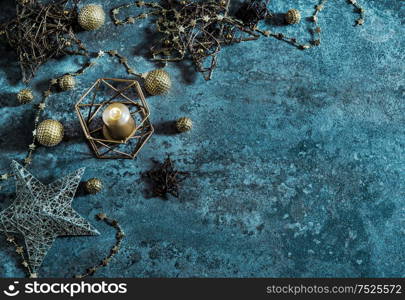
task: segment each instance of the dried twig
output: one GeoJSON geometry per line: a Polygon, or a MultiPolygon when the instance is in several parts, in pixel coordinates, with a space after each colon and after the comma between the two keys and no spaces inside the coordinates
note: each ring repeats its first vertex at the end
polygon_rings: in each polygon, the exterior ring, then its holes
{"type": "Polygon", "coordinates": [[[186,58],[190,58],[194,63],[198,71],[202,73],[207,81],[211,79],[213,70],[217,67],[217,55],[220,51],[223,45],[259,39],[260,34],[250,27],[245,25],[242,21],[230,16],[229,15],[229,1],[203,1],[199,2],[173,1],[163,1],[163,3],[138,1],[134,4],[129,4],[123,5],[112,10],[112,16],[113,20],[116,25],[130,24],[137,20],[146,18],[151,15],[156,17],[155,23],[157,30],[162,36],[151,48],[152,55],[154,60],[163,62],[180,61],[186,58]],[[147,13],[144,12],[133,17],[128,17],[123,21],[118,19],[117,16],[122,8],[128,8],[135,5],[144,9],[148,9],[147,13]]]}
{"type": "Polygon", "coordinates": [[[16,3],[16,17],[10,21],[0,26],[0,32],[4,34],[10,46],[16,51],[20,65],[23,81],[28,82],[34,77],[35,73],[40,66],[52,58],[70,54],[88,55],[83,43],[75,36],[74,26],[77,22],[77,3],[81,0],[74,0],[73,5],[70,9],[66,7],[68,0],[61,0],[46,4],[42,4],[36,0],[23,0],[16,3]]]}
{"type": "MultiPolygon", "coordinates": [[[[217,56],[223,46],[257,39],[261,36],[272,37],[290,44],[302,50],[308,49],[320,45],[320,37],[321,29],[318,25],[318,15],[328,0],[319,0],[310,19],[314,26],[312,30],[312,39],[307,42],[299,42],[297,38],[286,36],[283,34],[257,28],[258,22],[273,15],[267,8],[269,0],[246,0],[234,16],[229,15],[230,0],[201,0],[191,1],[164,0],[152,2],[137,1],[119,6],[111,10],[111,15],[115,25],[132,24],[139,20],[154,16],[154,21],[159,38],[151,46],[153,60],[166,63],[191,59],[194,63],[198,72],[201,72],[206,80],[211,79],[213,72],[217,65],[217,56]],[[121,9],[127,9],[135,6],[139,7],[144,12],[122,19],[118,18],[121,9]]],[[[361,26],[364,22],[364,9],[354,0],[348,0],[348,3],[355,7],[359,16],[355,23],[361,26]]]]}

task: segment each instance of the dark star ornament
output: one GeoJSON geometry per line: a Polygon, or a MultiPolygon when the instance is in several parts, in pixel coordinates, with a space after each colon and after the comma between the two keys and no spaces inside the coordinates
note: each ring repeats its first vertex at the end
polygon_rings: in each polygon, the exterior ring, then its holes
{"type": "Polygon", "coordinates": [[[11,205],[0,213],[0,231],[11,233],[21,234],[24,238],[30,265],[34,273],[40,267],[45,256],[56,238],[60,236],[73,236],[96,235],[100,233],[94,228],[72,208],[71,204],[77,188],[85,169],[82,168],[48,185],[44,185],[32,175],[22,166],[14,160],[11,165],[16,177],[16,199],[11,205]]]}

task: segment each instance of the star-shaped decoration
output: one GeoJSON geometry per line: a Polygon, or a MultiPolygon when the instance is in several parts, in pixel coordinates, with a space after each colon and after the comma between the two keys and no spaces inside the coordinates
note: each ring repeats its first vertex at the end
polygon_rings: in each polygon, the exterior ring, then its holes
{"type": "Polygon", "coordinates": [[[24,237],[26,248],[28,255],[28,261],[34,273],[40,267],[45,256],[56,238],[60,236],[72,236],[97,235],[100,233],[94,228],[71,207],[72,201],[79,183],[84,172],[84,168],[78,170],[48,185],[44,185],[32,175],[22,166],[13,160],[12,167],[16,177],[16,199],[11,205],[0,213],[0,231],[20,234],[24,237]]]}
{"type": "Polygon", "coordinates": [[[190,174],[189,172],[185,172],[177,170],[173,162],[170,157],[167,157],[163,163],[155,161],[155,165],[153,169],[142,174],[142,176],[148,180],[151,185],[153,192],[153,196],[157,196],[166,199],[169,193],[175,197],[179,197],[179,187],[180,183],[184,181],[190,174]]]}
{"type": "Polygon", "coordinates": [[[49,97],[51,94],[52,93],[51,90],[47,90],[43,92],[44,97],[49,97]]]}
{"type": "Polygon", "coordinates": [[[111,56],[115,56],[119,53],[115,50],[111,50],[107,52],[109,53],[108,54],[111,56]]]}

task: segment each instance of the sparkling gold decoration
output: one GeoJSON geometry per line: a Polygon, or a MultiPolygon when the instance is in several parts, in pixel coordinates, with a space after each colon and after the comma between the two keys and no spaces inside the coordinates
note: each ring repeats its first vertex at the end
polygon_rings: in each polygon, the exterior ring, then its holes
{"type": "Polygon", "coordinates": [[[55,146],[61,142],[64,134],[64,130],[63,125],[59,122],[55,120],[45,120],[38,125],[36,132],[36,136],[37,140],[41,145],[49,147],[55,146]]]}
{"type": "Polygon", "coordinates": [[[299,10],[295,9],[290,9],[286,14],[285,19],[288,25],[289,24],[298,24],[300,22],[301,18],[301,14],[299,10]]]}
{"type": "Polygon", "coordinates": [[[20,104],[25,104],[30,103],[33,99],[34,97],[32,91],[29,89],[24,89],[17,93],[17,100],[18,100],[20,104]]]}
{"type": "Polygon", "coordinates": [[[89,31],[98,29],[104,24],[105,20],[105,13],[103,9],[100,5],[91,4],[86,6],[80,11],[78,18],[78,21],[81,27],[84,29],[89,31]]]}
{"type": "MultiPolygon", "coordinates": [[[[84,168],[78,170],[59,179],[48,185],[45,185],[28,172],[28,170],[13,160],[12,165],[16,180],[16,198],[14,202],[0,213],[0,232],[8,233],[17,233],[23,236],[25,240],[26,251],[28,254],[28,261],[24,259],[30,267],[31,276],[35,274],[37,270],[41,265],[43,260],[56,238],[60,236],[73,236],[96,235],[100,233],[92,226],[73,209],[71,205],[79,183],[84,172],[84,168]]],[[[21,246],[17,246],[16,251],[19,255],[23,254],[24,250],[21,246]]]]}
{"type": "Polygon", "coordinates": [[[59,86],[63,91],[67,91],[72,89],[75,87],[76,81],[74,77],[74,76],[67,74],[69,75],[65,75],[59,79],[59,86]]]}
{"type": "Polygon", "coordinates": [[[182,117],[178,119],[176,123],[176,127],[179,132],[186,132],[191,130],[193,125],[193,123],[191,119],[187,117],[182,117]]]}
{"type": "Polygon", "coordinates": [[[97,178],[90,178],[85,184],[85,188],[87,192],[91,194],[95,194],[99,193],[102,189],[103,188],[103,184],[101,180],[97,178]]]}
{"type": "Polygon", "coordinates": [[[148,92],[152,95],[157,95],[166,93],[170,90],[171,86],[171,81],[170,76],[165,70],[161,69],[157,69],[150,72],[149,72],[143,76],[145,79],[145,87],[148,92]]]}
{"type": "Polygon", "coordinates": [[[152,135],[154,130],[149,118],[150,112],[140,85],[138,81],[128,79],[100,78],[82,96],[75,106],[83,132],[97,158],[104,159],[134,159],[152,135]],[[127,106],[131,115],[134,119],[136,125],[133,133],[124,140],[120,141],[106,138],[103,133],[102,112],[112,103],[121,103],[127,106]]]}

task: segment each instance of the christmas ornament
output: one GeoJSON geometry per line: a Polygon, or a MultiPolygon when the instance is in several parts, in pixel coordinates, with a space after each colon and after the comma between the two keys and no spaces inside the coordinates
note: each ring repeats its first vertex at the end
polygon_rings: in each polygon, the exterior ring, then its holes
{"type": "Polygon", "coordinates": [[[186,132],[191,130],[193,125],[193,123],[191,119],[187,117],[180,117],[176,122],[176,127],[179,132],[186,132]]]}
{"type": "Polygon", "coordinates": [[[168,194],[170,194],[177,198],[179,195],[180,185],[191,173],[187,172],[176,170],[174,162],[168,156],[162,164],[156,160],[154,168],[149,171],[142,174],[142,177],[147,179],[147,180],[151,186],[152,192],[152,196],[160,197],[166,199],[168,194]]]}
{"type": "Polygon", "coordinates": [[[297,24],[299,23],[301,19],[301,15],[299,10],[295,9],[291,9],[286,13],[285,18],[287,24],[297,24]]]}
{"type": "Polygon", "coordinates": [[[70,236],[97,235],[100,233],[94,228],[72,208],[71,204],[78,185],[84,172],[84,168],[78,170],[46,186],[38,180],[23,167],[14,160],[12,166],[16,179],[16,199],[10,206],[0,213],[0,231],[7,233],[15,233],[20,234],[24,237],[29,264],[34,273],[41,265],[43,260],[54,241],[59,236],[70,236]]]}
{"type": "Polygon", "coordinates": [[[76,83],[74,76],[67,74],[69,75],[65,75],[59,79],[59,87],[62,89],[60,90],[66,91],[70,90],[74,88],[76,83]]]}
{"type": "Polygon", "coordinates": [[[81,9],[79,14],[78,17],[78,21],[79,23],[82,28],[89,31],[98,29],[104,24],[105,20],[105,13],[101,5],[90,4],[81,9]]]}
{"type": "Polygon", "coordinates": [[[89,179],[85,184],[85,188],[87,192],[91,194],[95,194],[99,193],[102,189],[103,188],[103,184],[101,180],[97,178],[91,178],[93,179],[89,179]]]}
{"type": "Polygon", "coordinates": [[[36,138],[39,143],[44,146],[51,147],[55,146],[61,142],[64,134],[64,130],[63,125],[59,122],[55,120],[43,120],[38,126],[36,130],[36,138]]]}
{"type": "Polygon", "coordinates": [[[147,73],[142,76],[145,80],[145,87],[148,92],[152,95],[157,95],[166,93],[170,90],[171,86],[171,81],[170,76],[165,70],[161,69],[157,69],[147,73]]]}
{"type": "Polygon", "coordinates": [[[17,93],[17,100],[18,100],[20,104],[25,104],[30,103],[33,99],[34,97],[32,91],[29,89],[23,89],[17,93]]]}

